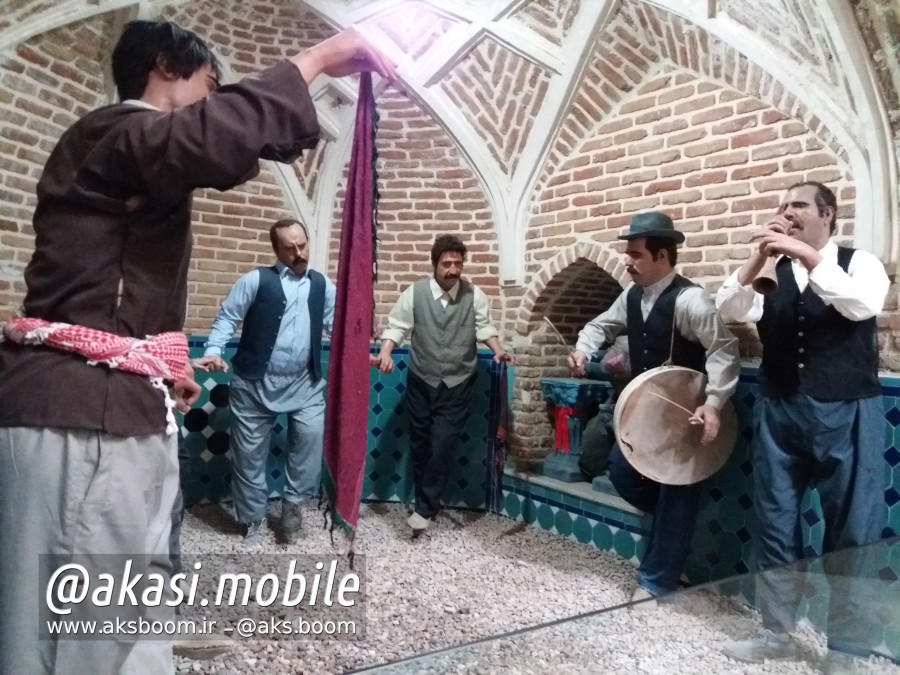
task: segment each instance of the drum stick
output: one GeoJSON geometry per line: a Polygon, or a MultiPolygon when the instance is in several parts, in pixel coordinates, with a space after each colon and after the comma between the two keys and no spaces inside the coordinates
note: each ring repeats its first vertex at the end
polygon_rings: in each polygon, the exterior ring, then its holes
{"type": "MultiPolygon", "coordinates": [[[[569,348],[567,342],[560,332],[556,328],[553,324],[548,317],[544,316],[544,320],[549,327],[559,340],[563,346],[569,348]]],[[[578,373],[572,373],[582,375],[586,374],[585,373],[583,366],[578,373]]],[[[570,358],[575,358],[572,356],[572,352],[570,352],[570,358]]]]}
{"type": "Polygon", "coordinates": [[[565,339],[550,320],[549,318],[545,316],[544,320],[563,345],[568,347],[567,341],[565,339]]]}
{"type": "Polygon", "coordinates": [[[690,416],[690,420],[689,420],[691,424],[703,424],[703,420],[695,416],[694,412],[693,412],[669,399],[655,392],[650,391],[649,393],[687,412],[690,416]]]}

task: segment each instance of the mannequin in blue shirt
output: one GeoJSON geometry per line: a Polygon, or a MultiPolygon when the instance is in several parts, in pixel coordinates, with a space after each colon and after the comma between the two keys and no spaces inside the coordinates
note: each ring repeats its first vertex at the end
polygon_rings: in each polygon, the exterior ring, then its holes
{"type": "Polygon", "coordinates": [[[302,527],[301,505],[318,495],[322,456],[325,400],[320,355],[323,329],[330,334],[334,318],[335,285],[309,266],[309,235],[304,225],[295,219],[283,219],[273,225],[269,233],[278,262],[272,267],[261,267],[242,276],[231,289],[215,319],[203,357],[195,363],[212,371],[229,369],[220,355],[240,324],[244,324],[239,346],[232,363],[234,370],[230,385],[232,482],[235,516],[246,528],[244,541],[248,546],[262,542],[266,535],[266,509],[267,505],[266,466],[272,429],[279,413],[288,415],[288,439],[281,527],[289,541],[295,539],[302,527]]]}

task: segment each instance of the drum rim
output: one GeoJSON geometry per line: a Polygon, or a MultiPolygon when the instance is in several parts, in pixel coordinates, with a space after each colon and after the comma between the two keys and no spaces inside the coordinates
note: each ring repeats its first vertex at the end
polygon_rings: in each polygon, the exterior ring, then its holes
{"type": "MultiPolygon", "coordinates": [[[[613,416],[613,425],[614,437],[629,464],[636,470],[641,470],[634,466],[625,448],[628,444],[623,444],[620,434],[621,419],[626,407],[628,397],[647,380],[663,371],[687,371],[700,376],[708,380],[706,373],[682,366],[670,365],[664,365],[647,370],[631,380],[622,391],[617,399],[613,416]]],[[[710,474],[691,483],[663,483],[675,485],[687,485],[696,484],[715,474],[727,463],[728,459],[734,451],[738,434],[736,410],[730,396],[724,403],[720,411],[720,417],[721,421],[720,434],[724,432],[733,436],[730,449],[724,455],[724,460],[710,474]]],[[[658,479],[650,477],[651,479],[661,483],[658,479]]]]}
{"type": "Polygon", "coordinates": [[[657,374],[662,371],[674,371],[679,370],[699,374],[706,378],[705,374],[694,369],[675,365],[663,365],[647,370],[634,378],[623,388],[616,401],[613,419],[613,426],[617,442],[619,439],[617,431],[620,419],[624,409],[622,405],[638,386],[652,375],[657,374]]]}

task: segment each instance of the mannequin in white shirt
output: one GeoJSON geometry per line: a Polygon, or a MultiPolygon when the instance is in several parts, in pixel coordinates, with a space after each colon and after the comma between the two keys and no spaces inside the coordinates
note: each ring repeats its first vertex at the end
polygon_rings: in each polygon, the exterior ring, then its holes
{"type": "MultiPolygon", "coordinates": [[[[890,284],[882,263],[866,251],[838,247],[830,238],[836,232],[837,203],[834,193],[821,183],[805,182],[790,187],[777,213],[750,238],[757,246],[749,260],[723,283],[715,300],[725,322],[757,322],[764,352],[759,374],[760,394],[754,409],[753,483],[758,527],[756,559],[760,570],[774,569],[758,576],[757,599],[763,618],[763,631],[750,638],[727,645],[724,653],[745,663],[794,657],[797,650],[791,637],[801,588],[793,569],[781,574],[779,567],[802,559],[801,501],[807,489],[814,486],[819,493],[825,525],[823,553],[860,546],[880,539],[887,515],[883,494],[884,413],[879,380],[875,317],[881,310],[890,284]],[[750,284],[770,256],[777,256],[778,289],[767,297],[755,292],[750,284]]],[[[848,569],[831,570],[848,581],[832,588],[829,614],[827,672],[841,672],[848,653],[858,652],[864,644],[868,615],[862,593],[850,589],[855,579],[870,573],[859,554],[848,569]]]]}

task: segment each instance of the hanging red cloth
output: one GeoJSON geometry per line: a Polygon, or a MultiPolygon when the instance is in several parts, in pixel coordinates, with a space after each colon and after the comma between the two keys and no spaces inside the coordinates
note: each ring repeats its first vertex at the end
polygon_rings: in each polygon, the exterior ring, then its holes
{"type": "Polygon", "coordinates": [[[570,452],[569,421],[570,417],[578,412],[575,409],[570,407],[556,406],[554,410],[555,418],[555,451],[570,452]]]}
{"type": "Polygon", "coordinates": [[[375,251],[374,211],[376,202],[375,152],[374,137],[377,118],[370,73],[360,75],[360,86],[355,127],[342,220],[334,324],[330,348],[326,402],[322,483],[326,508],[331,517],[331,528],[339,524],[351,543],[350,558],[352,564],[352,542],[357,526],[367,452],[370,365],[369,357],[373,326],[373,286],[375,251]]]}

